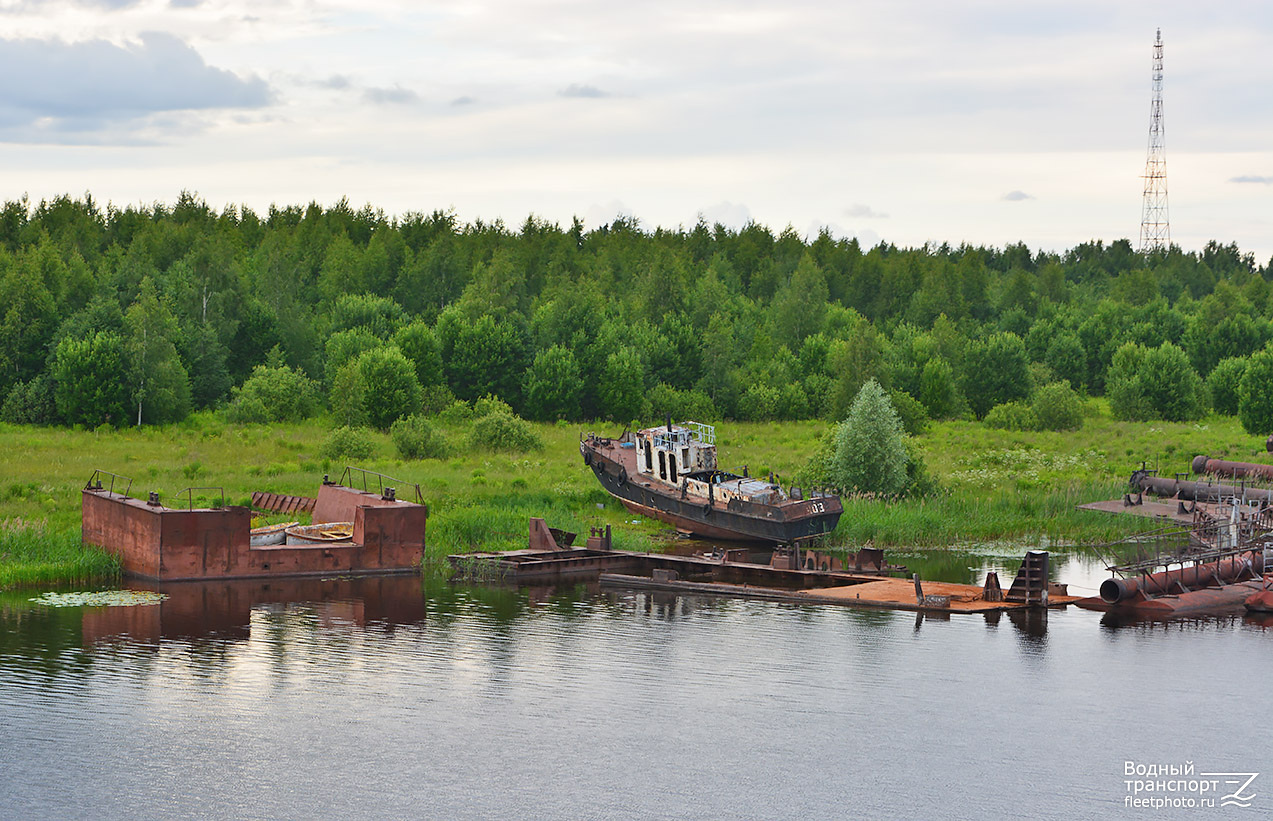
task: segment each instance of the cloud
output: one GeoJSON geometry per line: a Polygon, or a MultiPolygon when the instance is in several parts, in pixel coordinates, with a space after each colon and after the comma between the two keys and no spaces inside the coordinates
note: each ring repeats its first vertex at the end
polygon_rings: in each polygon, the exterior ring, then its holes
{"type": "Polygon", "coordinates": [[[1251,183],[1264,184],[1268,185],[1273,184],[1273,177],[1269,176],[1253,175],[1241,175],[1229,179],[1229,182],[1236,183],[1251,183]]]}
{"type": "Polygon", "coordinates": [[[1036,198],[1020,190],[1014,190],[1004,194],[1001,198],[1003,201],[1015,202],[1034,199],[1036,198]]]}
{"type": "Polygon", "coordinates": [[[70,43],[60,40],[0,39],[0,76],[23,77],[23,82],[6,83],[0,91],[0,126],[10,131],[8,136],[41,142],[40,134],[93,131],[163,113],[228,108],[253,108],[267,106],[273,99],[268,83],[256,76],[242,78],[228,71],[207,65],[199,53],[174,36],[148,31],[122,47],[101,39],[70,43]]]}
{"type": "Polygon", "coordinates": [[[385,88],[369,87],[363,93],[363,99],[376,104],[406,104],[418,102],[419,98],[415,91],[396,86],[392,88],[385,88]]]}
{"type": "Polygon", "coordinates": [[[861,204],[854,204],[843,210],[845,215],[852,218],[867,219],[883,219],[888,218],[888,214],[877,212],[872,209],[869,205],[861,204]]]}
{"type": "Polygon", "coordinates": [[[450,101],[450,105],[458,107],[471,105],[477,102],[473,97],[465,95],[456,98],[450,101]]]}
{"type": "Polygon", "coordinates": [[[591,85],[581,84],[572,84],[559,92],[559,96],[570,98],[603,98],[612,96],[610,93],[591,85]]]}
{"type": "Polygon", "coordinates": [[[312,85],[319,87],[334,90],[343,90],[348,89],[351,85],[351,80],[347,75],[333,74],[329,78],[313,81],[312,85]]]}
{"type": "Polygon", "coordinates": [[[753,220],[751,212],[746,205],[723,201],[707,207],[699,211],[698,217],[709,226],[720,224],[735,230],[743,228],[753,220]]]}

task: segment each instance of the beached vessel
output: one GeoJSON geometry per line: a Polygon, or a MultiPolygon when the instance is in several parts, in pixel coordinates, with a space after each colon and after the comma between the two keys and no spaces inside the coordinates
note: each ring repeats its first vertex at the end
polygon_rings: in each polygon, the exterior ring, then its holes
{"type": "Polygon", "coordinates": [[[674,426],[670,422],[664,427],[649,428],[613,439],[590,434],[579,444],[583,460],[590,467],[604,488],[633,512],[668,522],[682,532],[708,538],[781,543],[792,543],[824,535],[834,529],[843,511],[839,497],[792,487],[786,491],[779,483],[718,470],[714,426],[693,422],[674,426]]]}

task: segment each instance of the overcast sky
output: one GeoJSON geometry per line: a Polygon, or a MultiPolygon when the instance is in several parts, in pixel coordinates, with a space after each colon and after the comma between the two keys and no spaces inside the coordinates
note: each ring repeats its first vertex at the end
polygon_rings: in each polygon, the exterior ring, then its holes
{"type": "Polygon", "coordinates": [[[749,219],[808,235],[827,225],[837,234],[907,245],[948,241],[1063,249],[1091,239],[1138,238],[1150,102],[1151,47],[1158,26],[1166,44],[1165,125],[1172,239],[1191,251],[1211,239],[1236,243],[1265,263],[1273,253],[1273,122],[1268,45],[1273,39],[1273,5],[1266,0],[1184,1],[867,0],[863,2],[584,2],[573,0],[430,2],[295,0],[0,0],[0,168],[4,199],[91,193],[102,203],[172,202],[186,188],[215,205],[351,201],[398,213],[453,208],[462,220],[502,218],[515,227],[530,213],[564,223],[577,214],[593,227],[622,213],[646,226],[692,226],[699,216],[738,227],[749,219]]]}

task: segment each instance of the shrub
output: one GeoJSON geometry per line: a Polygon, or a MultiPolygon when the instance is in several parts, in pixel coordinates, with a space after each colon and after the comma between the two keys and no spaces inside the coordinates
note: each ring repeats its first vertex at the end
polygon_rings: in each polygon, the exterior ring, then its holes
{"type": "Polygon", "coordinates": [[[51,377],[45,372],[28,381],[16,383],[6,396],[0,411],[0,421],[18,424],[50,424],[55,421],[57,412],[54,397],[54,387],[51,377]]]}
{"type": "Polygon", "coordinates": [[[925,406],[907,392],[894,389],[889,394],[890,399],[901,421],[904,430],[908,435],[915,436],[922,434],[928,427],[928,416],[925,406]]]}
{"type": "Polygon", "coordinates": [[[440,432],[433,428],[425,416],[417,414],[394,421],[390,429],[390,436],[400,458],[413,460],[445,458],[449,452],[449,447],[440,432]]]}
{"type": "Polygon", "coordinates": [[[1230,416],[1238,416],[1240,397],[1240,383],[1247,370],[1248,359],[1244,357],[1231,357],[1221,360],[1207,377],[1206,382],[1213,409],[1220,414],[1230,416]]]}
{"type": "Polygon", "coordinates": [[[400,418],[420,411],[421,389],[414,365],[395,347],[386,347],[365,352],[357,360],[365,390],[363,406],[369,421],[374,427],[383,430],[400,418]]]}
{"type": "Polygon", "coordinates": [[[240,396],[230,404],[227,410],[227,417],[229,421],[238,424],[262,424],[270,422],[270,413],[263,401],[258,396],[240,396]]]}
{"type": "Polygon", "coordinates": [[[498,451],[520,453],[543,448],[542,441],[527,422],[508,412],[496,411],[483,416],[475,422],[469,436],[469,446],[476,450],[498,451]]]}
{"type": "Polygon", "coordinates": [[[1126,343],[1115,352],[1107,379],[1107,390],[1111,411],[1115,418],[1130,421],[1161,419],[1169,421],[1185,421],[1199,418],[1204,410],[1204,390],[1202,381],[1190,363],[1184,351],[1168,341],[1156,348],[1148,348],[1132,343],[1126,343]]]}
{"type": "Polygon", "coordinates": [[[509,404],[500,398],[490,394],[487,394],[475,400],[473,404],[473,416],[479,418],[487,416],[493,413],[502,413],[508,415],[514,415],[512,409],[509,404]]]}
{"type": "Polygon", "coordinates": [[[421,412],[426,415],[438,415],[450,407],[457,401],[454,395],[448,386],[444,384],[423,385],[421,395],[421,412]]]}
{"type": "Polygon", "coordinates": [[[320,454],[328,459],[345,459],[362,460],[370,458],[374,451],[374,444],[370,432],[366,429],[346,426],[342,426],[332,431],[321,447],[320,454]]]}
{"type": "Polygon", "coordinates": [[[316,383],[298,371],[281,364],[277,365],[257,365],[243,385],[234,390],[229,412],[231,422],[265,422],[298,421],[312,416],[318,409],[318,391],[316,383]]]}
{"type": "Polygon", "coordinates": [[[1044,386],[1037,391],[1032,407],[1040,430],[1052,431],[1077,430],[1083,426],[1083,401],[1071,387],[1067,379],[1044,386]]]}
{"type": "Polygon", "coordinates": [[[332,380],[329,402],[334,422],[339,426],[362,427],[368,425],[368,418],[365,407],[365,383],[360,370],[356,362],[348,362],[337,372],[332,380]]]}
{"type": "Polygon", "coordinates": [[[739,402],[736,411],[736,416],[740,419],[750,421],[764,421],[774,419],[777,415],[781,394],[779,390],[763,383],[753,383],[747,388],[739,402]]]}
{"type": "Polygon", "coordinates": [[[997,405],[988,412],[983,421],[988,427],[1012,431],[1034,431],[1039,429],[1040,422],[1033,408],[1025,403],[1014,401],[997,405]]]}
{"type": "Polygon", "coordinates": [[[439,420],[451,424],[458,424],[469,420],[473,418],[474,414],[472,406],[463,400],[456,399],[438,413],[439,420]]]}

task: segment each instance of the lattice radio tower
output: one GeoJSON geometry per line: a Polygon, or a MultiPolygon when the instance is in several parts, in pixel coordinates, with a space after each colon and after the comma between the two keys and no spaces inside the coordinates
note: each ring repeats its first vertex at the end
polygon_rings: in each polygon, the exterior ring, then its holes
{"type": "Polygon", "coordinates": [[[1163,45],[1159,28],[1153,48],[1152,97],[1147,161],[1144,175],[1143,212],[1140,236],[1140,252],[1147,253],[1165,250],[1170,247],[1170,240],[1163,115],[1163,45]]]}

